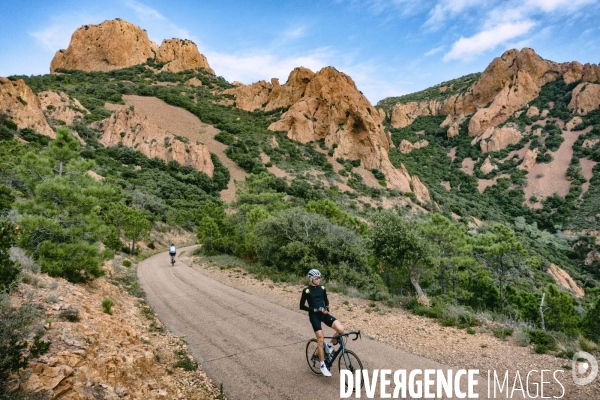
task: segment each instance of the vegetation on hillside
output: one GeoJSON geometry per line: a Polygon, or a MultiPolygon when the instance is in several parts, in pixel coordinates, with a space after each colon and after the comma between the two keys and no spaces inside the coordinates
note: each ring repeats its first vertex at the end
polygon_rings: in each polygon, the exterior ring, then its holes
{"type": "MultiPolygon", "coordinates": [[[[432,212],[416,215],[404,207],[382,212],[356,197],[402,196],[391,189],[368,187],[354,170],[359,164],[339,159],[344,169],[336,174],[324,153],[330,152],[323,141],[302,145],[266,128],[285,110],[246,112],[225,104],[229,99],[216,91],[231,86],[224,80],[199,71],[156,74],[143,65],[117,71],[88,73],[62,70],[59,74],[24,78],[34,91],[61,90],[78,99],[91,112],[72,126],[86,142],[83,146],[69,134],[69,127],[59,130],[54,141],[26,129],[19,130],[7,116],[0,117],[0,152],[7,155],[0,164],[0,198],[5,205],[7,230],[1,230],[4,250],[15,243],[27,251],[45,272],[77,282],[90,280],[102,275],[101,263],[119,251],[135,254],[138,244],[158,222],[194,231],[206,254],[231,254],[245,261],[253,271],[276,280],[296,280],[312,267],[320,269],[334,291],[357,293],[380,301],[401,302],[418,314],[439,318],[444,324],[470,327],[478,323],[476,316],[488,313],[492,319],[518,321],[540,329],[539,303],[544,294],[549,306],[544,315],[547,328],[576,339],[579,334],[596,341],[600,272],[598,262],[586,265],[586,255],[596,247],[587,237],[567,238],[560,231],[568,226],[584,226],[581,215],[591,218],[599,194],[598,170],[587,194],[579,202],[577,189],[582,183],[577,167],[580,158],[596,157],[598,146],[589,149],[578,140],[570,175],[574,189],[566,199],[554,196],[542,202],[543,208],[534,211],[523,205],[525,177],[514,159],[505,160],[511,150],[522,148],[527,140],[502,151],[482,155],[466,133],[469,119],[460,126],[461,134],[449,140],[439,126],[444,117],[420,117],[410,126],[397,130],[386,124],[394,141],[428,139],[429,145],[405,155],[392,148],[389,155],[394,166],[404,165],[410,174],[417,174],[429,190],[434,203],[422,205],[432,212]],[[216,138],[228,146],[226,154],[249,174],[244,182],[239,182],[237,201],[227,205],[221,202],[218,195],[226,186],[230,175],[214,154],[215,173],[213,177],[173,162],[167,163],[122,146],[106,148],[99,144],[91,122],[110,116],[104,102],[123,103],[122,94],[154,96],[190,112],[221,130],[216,138]],[[586,291],[586,296],[579,300],[556,286],[546,271],[553,263],[568,271],[586,291]],[[477,169],[488,155],[500,169],[487,175],[468,175],[461,170],[463,159],[472,158],[477,169]],[[261,153],[290,175],[289,181],[270,174],[260,158],[261,153]],[[492,178],[501,172],[510,175],[479,193],[477,178],[492,178]],[[344,176],[357,193],[343,193],[330,183],[344,176]],[[182,84],[194,76],[204,83],[200,88],[182,84]],[[98,182],[87,173],[90,169],[105,178],[98,182]],[[473,217],[486,221],[480,228],[473,224],[473,217]],[[457,150],[454,162],[447,155],[453,147],[457,150]],[[20,143],[11,139],[16,135],[29,143],[20,143]]],[[[534,145],[549,151],[559,145],[554,122],[541,126],[543,134],[534,145]]],[[[15,281],[19,265],[11,262],[1,269],[5,286],[15,281]]],[[[473,75],[450,82],[448,91],[465,90],[477,77],[473,75]]],[[[597,115],[592,112],[583,125],[598,124],[597,115]]],[[[564,94],[570,86],[558,83],[552,89],[564,94]]],[[[521,119],[510,122],[532,126],[537,121],[521,119]]],[[[600,137],[597,125],[585,138],[600,137]]]]}

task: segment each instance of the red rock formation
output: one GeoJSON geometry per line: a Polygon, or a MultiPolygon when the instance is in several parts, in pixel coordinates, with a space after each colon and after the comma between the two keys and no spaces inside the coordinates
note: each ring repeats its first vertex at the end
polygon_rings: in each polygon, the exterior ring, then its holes
{"type": "Polygon", "coordinates": [[[119,19],[105,21],[98,25],[85,25],[77,29],[73,34],[67,50],[59,50],[55,55],[50,66],[50,71],[54,72],[57,68],[62,68],[89,71],[107,71],[129,67],[135,65],[146,63],[149,58],[161,63],[167,63],[162,69],[166,71],[177,72],[190,69],[203,68],[208,72],[214,74],[205,57],[198,50],[197,46],[191,41],[178,39],[164,40],[159,49],[155,43],[150,41],[145,30],[129,22],[119,19]]]}
{"type": "Polygon", "coordinates": [[[182,165],[189,165],[203,172],[212,177],[214,167],[207,146],[195,143],[187,143],[176,138],[149,121],[147,117],[133,108],[125,108],[114,113],[111,117],[96,124],[95,127],[103,131],[100,142],[107,146],[114,146],[120,143],[139,151],[151,158],[156,157],[166,161],[176,161],[182,165]]]}
{"type": "Polygon", "coordinates": [[[74,69],[88,71],[107,71],[124,68],[139,64],[145,63],[147,59],[156,57],[152,48],[157,46],[149,40],[146,31],[135,25],[119,19],[105,21],[98,25],[85,25],[77,29],[73,34],[67,50],[58,50],[51,63],[49,71],[53,72],[58,68],[74,69]]]}
{"type": "Polygon", "coordinates": [[[178,72],[192,69],[201,68],[214,75],[214,71],[211,69],[205,56],[200,53],[195,43],[189,40],[173,39],[169,40],[164,40],[158,50],[156,57],[156,62],[162,63],[165,62],[169,63],[162,68],[163,71],[178,72]]]}
{"type": "Polygon", "coordinates": [[[600,106],[600,84],[585,83],[581,83],[575,87],[572,92],[572,98],[567,108],[574,110],[580,115],[584,115],[600,106]]]}
{"type": "Polygon", "coordinates": [[[13,81],[6,78],[0,77],[0,112],[5,114],[17,125],[19,129],[30,128],[40,134],[55,138],[55,133],[47,122],[41,108],[41,103],[38,98],[22,79],[13,81]]]}
{"type": "Polygon", "coordinates": [[[64,121],[66,125],[71,125],[77,119],[83,118],[88,112],[77,99],[73,99],[63,92],[58,93],[50,91],[39,92],[38,97],[40,101],[42,110],[46,116],[59,121],[64,121]]]}

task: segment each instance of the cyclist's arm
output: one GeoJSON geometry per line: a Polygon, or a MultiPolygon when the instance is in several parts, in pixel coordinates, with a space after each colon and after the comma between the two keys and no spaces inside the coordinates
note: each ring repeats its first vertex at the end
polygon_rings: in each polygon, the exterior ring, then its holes
{"type": "Polygon", "coordinates": [[[327,310],[329,310],[329,303],[326,290],[327,289],[323,289],[323,295],[324,305],[327,310]]]}
{"type": "Polygon", "coordinates": [[[308,297],[305,291],[303,291],[302,294],[300,301],[300,309],[306,311],[313,311],[313,310],[309,308],[306,304],[308,300],[308,297]]]}

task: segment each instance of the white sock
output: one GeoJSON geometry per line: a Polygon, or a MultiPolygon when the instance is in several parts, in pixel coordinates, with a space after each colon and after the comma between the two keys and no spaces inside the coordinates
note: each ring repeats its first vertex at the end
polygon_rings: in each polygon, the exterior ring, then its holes
{"type": "Polygon", "coordinates": [[[321,361],[321,367],[325,366],[325,362],[323,361],[321,361]]]}

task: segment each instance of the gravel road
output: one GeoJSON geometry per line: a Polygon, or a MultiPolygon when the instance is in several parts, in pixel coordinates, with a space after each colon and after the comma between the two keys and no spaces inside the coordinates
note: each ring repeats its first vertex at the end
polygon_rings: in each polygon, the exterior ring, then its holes
{"type": "MultiPolygon", "coordinates": [[[[306,316],[221,283],[179,261],[171,268],[167,252],[149,258],[141,263],[138,269],[139,279],[151,306],[168,329],[179,336],[184,336],[193,355],[216,385],[223,383],[225,394],[230,399],[340,399],[340,381],[337,367],[332,368],[333,378],[327,378],[313,375],[307,365],[305,357],[305,343],[314,336],[306,316]]],[[[371,372],[375,369],[399,370],[428,369],[455,370],[459,368],[443,365],[423,357],[413,355],[384,344],[364,338],[349,342],[348,347],[357,353],[366,369],[371,372]]],[[[487,383],[481,370],[482,375],[478,375],[480,398],[487,398],[487,383]]],[[[190,252],[193,247],[178,250],[190,252]]],[[[374,398],[379,398],[379,388],[374,398]]],[[[367,398],[363,390],[361,398],[367,398]]]]}

